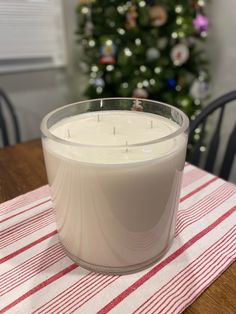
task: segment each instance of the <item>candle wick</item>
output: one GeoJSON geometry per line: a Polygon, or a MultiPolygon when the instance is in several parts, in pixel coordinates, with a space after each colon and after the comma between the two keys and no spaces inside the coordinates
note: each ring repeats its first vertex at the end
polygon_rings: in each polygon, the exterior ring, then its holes
{"type": "Polygon", "coordinates": [[[100,115],[98,113],[97,118],[97,122],[101,121],[100,120],[100,115]]]}
{"type": "Polygon", "coordinates": [[[116,132],[116,127],[114,125],[113,129],[113,133],[115,136],[116,132]]]}
{"type": "Polygon", "coordinates": [[[67,137],[70,138],[71,138],[70,130],[68,128],[67,130],[67,137]]]}
{"type": "Polygon", "coordinates": [[[126,140],[126,149],[125,151],[127,154],[128,150],[128,142],[126,140]]]}
{"type": "Polygon", "coordinates": [[[151,120],[150,122],[151,130],[153,127],[153,120],[151,120]]]}

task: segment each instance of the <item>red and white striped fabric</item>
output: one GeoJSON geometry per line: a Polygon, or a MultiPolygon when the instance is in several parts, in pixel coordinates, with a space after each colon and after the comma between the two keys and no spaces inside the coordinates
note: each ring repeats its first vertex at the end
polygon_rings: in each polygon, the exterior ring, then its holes
{"type": "Polygon", "coordinates": [[[116,276],[96,274],[79,267],[66,256],[58,240],[49,193],[49,187],[43,187],[0,205],[0,224],[1,228],[0,243],[0,313],[104,313],[180,313],[236,259],[236,187],[232,184],[226,182],[187,163],[185,168],[177,221],[175,240],[170,250],[160,261],[150,268],[135,274],[124,276],[116,276]]]}

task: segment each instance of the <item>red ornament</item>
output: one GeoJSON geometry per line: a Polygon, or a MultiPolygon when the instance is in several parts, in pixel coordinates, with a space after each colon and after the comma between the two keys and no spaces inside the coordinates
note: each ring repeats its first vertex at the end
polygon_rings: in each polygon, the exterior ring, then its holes
{"type": "Polygon", "coordinates": [[[114,44],[112,43],[108,43],[110,44],[105,44],[101,46],[100,53],[99,63],[102,64],[115,64],[116,62],[115,56],[116,52],[116,48],[114,44]]]}

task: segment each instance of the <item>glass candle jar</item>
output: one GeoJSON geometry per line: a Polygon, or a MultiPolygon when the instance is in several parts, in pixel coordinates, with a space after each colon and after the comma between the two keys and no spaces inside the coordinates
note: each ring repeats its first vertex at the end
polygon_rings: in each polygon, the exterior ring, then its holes
{"type": "Polygon", "coordinates": [[[100,272],[122,274],[137,271],[146,267],[161,257],[167,250],[174,237],[176,214],[178,207],[182,174],[184,166],[187,142],[187,133],[189,122],[187,116],[177,108],[156,101],[130,98],[110,98],[84,101],[68,105],[53,111],[44,118],[41,125],[43,148],[49,184],[51,189],[53,203],[55,210],[57,227],[60,240],[69,256],[82,267],[100,272]]]}

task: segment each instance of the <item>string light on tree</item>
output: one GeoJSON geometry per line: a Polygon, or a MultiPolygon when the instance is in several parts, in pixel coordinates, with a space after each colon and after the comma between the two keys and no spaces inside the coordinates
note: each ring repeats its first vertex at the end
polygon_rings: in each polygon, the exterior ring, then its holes
{"type": "Polygon", "coordinates": [[[141,8],[146,6],[146,2],[142,0],[138,3],[139,7],[141,7],[141,8]]]}
{"type": "Polygon", "coordinates": [[[124,35],[125,34],[125,30],[122,28],[118,28],[117,31],[120,35],[124,35]]]}
{"type": "Polygon", "coordinates": [[[140,71],[144,73],[144,71],[145,73],[147,69],[145,65],[141,65],[140,67],[140,71]]]}
{"type": "Polygon", "coordinates": [[[144,80],[143,82],[143,86],[146,87],[150,86],[149,85],[149,84],[148,80],[144,80]]]}
{"type": "Polygon", "coordinates": [[[150,85],[155,85],[156,81],[156,80],[152,78],[153,79],[150,79],[149,83],[150,81],[150,85]]]}
{"type": "Polygon", "coordinates": [[[106,68],[107,71],[109,72],[114,70],[114,66],[112,65],[107,65],[106,68]]]}
{"type": "Polygon", "coordinates": [[[127,82],[123,82],[122,84],[122,88],[128,88],[128,83],[127,82]]]}
{"type": "Polygon", "coordinates": [[[90,75],[91,78],[96,78],[97,77],[97,73],[95,72],[91,72],[90,75]]]}
{"type": "Polygon", "coordinates": [[[176,24],[178,25],[182,25],[184,20],[182,16],[178,16],[176,19],[176,24]]]}
{"type": "Polygon", "coordinates": [[[125,48],[124,49],[124,54],[128,57],[132,56],[132,51],[127,47],[125,48]]]}
{"type": "Polygon", "coordinates": [[[183,6],[182,5],[178,5],[175,7],[175,11],[178,15],[179,14],[183,13],[183,6]]]}
{"type": "Polygon", "coordinates": [[[91,41],[90,39],[88,43],[89,47],[94,47],[95,45],[95,41],[91,39],[91,41]]]}
{"type": "Polygon", "coordinates": [[[135,40],[135,44],[138,46],[142,45],[140,44],[142,43],[140,38],[136,38],[135,40]]]}
{"type": "Polygon", "coordinates": [[[93,72],[98,72],[98,70],[99,70],[97,65],[92,65],[91,70],[93,72]]]}

